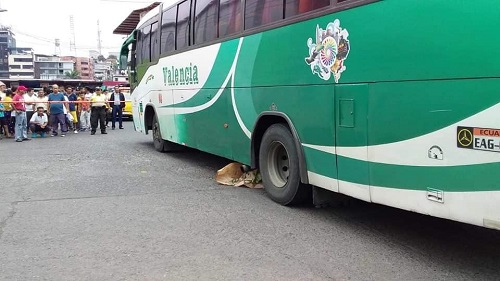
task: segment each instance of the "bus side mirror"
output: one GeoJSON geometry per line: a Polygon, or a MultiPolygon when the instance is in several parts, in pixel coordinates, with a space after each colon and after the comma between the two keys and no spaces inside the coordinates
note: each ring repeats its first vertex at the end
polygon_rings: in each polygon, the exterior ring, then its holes
{"type": "Polygon", "coordinates": [[[120,69],[127,69],[128,60],[128,56],[124,55],[121,55],[120,58],[120,69]]]}

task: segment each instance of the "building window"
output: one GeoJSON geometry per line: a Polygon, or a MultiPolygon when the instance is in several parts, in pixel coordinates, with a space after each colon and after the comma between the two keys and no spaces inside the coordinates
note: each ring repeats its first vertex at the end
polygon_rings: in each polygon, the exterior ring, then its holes
{"type": "Polygon", "coordinates": [[[31,62],[34,60],[31,58],[14,58],[14,62],[31,62]]]}
{"type": "Polygon", "coordinates": [[[26,69],[33,69],[33,65],[23,65],[23,67],[21,68],[26,69]]]}
{"type": "Polygon", "coordinates": [[[21,66],[19,65],[10,65],[10,67],[9,65],[10,69],[21,69],[21,66]]]}

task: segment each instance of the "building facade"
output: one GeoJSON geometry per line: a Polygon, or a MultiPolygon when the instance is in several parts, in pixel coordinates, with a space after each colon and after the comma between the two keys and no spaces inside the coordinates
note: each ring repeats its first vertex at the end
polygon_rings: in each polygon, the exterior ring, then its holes
{"type": "Polygon", "coordinates": [[[85,57],[81,57],[65,56],[67,57],[62,57],[60,58],[64,61],[73,61],[75,66],[75,70],[79,73],[80,79],[90,80],[94,79],[94,60],[91,58],[85,57]]]}
{"type": "Polygon", "coordinates": [[[8,61],[9,69],[9,78],[13,79],[20,78],[27,79],[31,79],[35,78],[34,67],[34,53],[32,48],[10,48],[9,51],[8,61]]]}
{"type": "Polygon", "coordinates": [[[94,79],[97,81],[104,81],[111,80],[112,74],[112,67],[111,63],[107,62],[96,62],[94,65],[94,79]]]}
{"type": "Polygon", "coordinates": [[[0,79],[4,78],[10,78],[8,56],[9,58],[9,49],[16,47],[16,41],[13,33],[9,27],[0,26],[0,79]]]}
{"type": "Polygon", "coordinates": [[[40,79],[46,79],[50,80],[55,79],[67,79],[66,73],[74,70],[75,63],[71,60],[64,60],[58,56],[50,55],[44,55],[36,54],[34,63],[35,67],[35,78],[40,79]]]}

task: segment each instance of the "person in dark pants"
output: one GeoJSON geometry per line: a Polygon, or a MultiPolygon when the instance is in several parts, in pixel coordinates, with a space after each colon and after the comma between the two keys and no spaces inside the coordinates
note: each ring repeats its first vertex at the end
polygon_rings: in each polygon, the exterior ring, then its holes
{"type": "Polygon", "coordinates": [[[102,92],[101,88],[97,87],[94,94],[91,99],[91,135],[95,135],[98,125],[98,121],[101,130],[101,134],[107,134],[106,129],[106,122],[107,100],[106,96],[102,92]]]}
{"type": "Polygon", "coordinates": [[[116,119],[118,119],[119,125],[119,129],[123,129],[122,119],[123,115],[123,109],[125,106],[125,98],[123,93],[121,93],[120,88],[117,86],[114,87],[114,92],[110,97],[109,101],[109,105],[112,109],[112,130],[116,129],[115,128],[116,119]]]}

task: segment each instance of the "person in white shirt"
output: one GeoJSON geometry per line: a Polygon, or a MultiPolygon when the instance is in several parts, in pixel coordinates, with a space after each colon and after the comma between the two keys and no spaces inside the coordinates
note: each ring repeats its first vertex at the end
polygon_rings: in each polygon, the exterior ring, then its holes
{"type": "Polygon", "coordinates": [[[40,90],[38,93],[38,95],[35,99],[35,103],[34,107],[37,109],[40,107],[42,107],[44,111],[44,113],[47,113],[48,105],[48,98],[44,90],[40,90]]]}
{"type": "Polygon", "coordinates": [[[0,82],[0,98],[3,100],[6,96],[5,92],[6,88],[5,82],[4,84],[1,80],[0,82]]]}
{"type": "MultiPolygon", "coordinates": [[[[34,91],[33,89],[29,89],[23,96],[25,102],[26,110],[26,114],[27,120],[30,120],[34,113],[34,108],[36,96],[35,97],[34,91]]],[[[29,124],[28,127],[27,129],[29,129],[29,124]]]]}
{"type": "Polygon", "coordinates": [[[38,133],[42,138],[45,137],[45,133],[49,133],[50,129],[48,125],[48,119],[47,115],[44,111],[43,107],[39,107],[38,109],[37,107],[37,113],[32,116],[29,123],[29,127],[30,127],[32,134],[32,138],[36,138],[38,133]]]}

